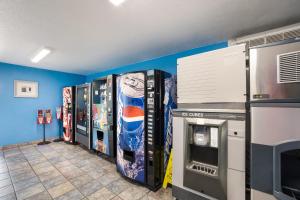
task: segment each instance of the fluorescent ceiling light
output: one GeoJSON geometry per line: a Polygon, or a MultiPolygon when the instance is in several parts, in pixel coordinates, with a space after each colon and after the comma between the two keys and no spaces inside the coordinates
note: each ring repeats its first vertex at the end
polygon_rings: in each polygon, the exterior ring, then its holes
{"type": "Polygon", "coordinates": [[[113,5],[118,6],[125,2],[125,0],[109,0],[113,5]]]}
{"type": "Polygon", "coordinates": [[[31,62],[36,63],[37,63],[47,56],[51,51],[49,48],[42,48],[31,60],[31,62]]]}

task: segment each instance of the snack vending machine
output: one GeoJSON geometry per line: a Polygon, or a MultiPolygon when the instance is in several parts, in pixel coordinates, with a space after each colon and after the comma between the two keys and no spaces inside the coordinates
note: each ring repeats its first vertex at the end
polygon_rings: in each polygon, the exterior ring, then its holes
{"type": "Polygon", "coordinates": [[[89,149],[91,149],[91,135],[90,137],[91,131],[90,129],[91,125],[91,115],[90,117],[91,111],[91,84],[84,84],[76,86],[76,127],[75,132],[76,142],[77,142],[82,145],[89,149]]]}
{"type": "Polygon", "coordinates": [[[63,88],[63,112],[63,137],[64,141],[69,143],[74,144],[75,142],[75,131],[74,127],[75,121],[75,86],[69,86],[71,87],[67,87],[63,88]]]}
{"type": "Polygon", "coordinates": [[[115,158],[116,156],[116,111],[115,107],[116,87],[116,75],[109,75],[109,76],[95,80],[93,81],[92,86],[92,94],[93,92],[92,99],[93,103],[92,104],[93,121],[92,128],[93,132],[92,133],[92,148],[97,151],[107,155],[110,157],[115,158]]]}
{"type": "Polygon", "coordinates": [[[172,141],[172,123],[171,125],[172,108],[176,107],[176,79],[168,73],[157,70],[148,70],[150,71],[136,72],[124,74],[117,77],[117,169],[123,176],[146,185],[153,190],[158,189],[161,185],[164,177],[165,167],[165,161],[169,154],[172,141]]]}

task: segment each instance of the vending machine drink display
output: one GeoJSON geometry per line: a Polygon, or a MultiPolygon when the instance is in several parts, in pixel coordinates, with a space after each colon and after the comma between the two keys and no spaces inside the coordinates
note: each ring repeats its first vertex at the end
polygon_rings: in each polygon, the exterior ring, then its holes
{"type": "Polygon", "coordinates": [[[91,132],[90,127],[91,129],[91,115],[90,117],[91,111],[91,85],[89,84],[84,84],[82,85],[76,86],[76,125],[75,138],[76,142],[77,142],[82,145],[89,149],[91,149],[91,135],[90,137],[91,132]]]}
{"type": "Polygon", "coordinates": [[[116,87],[116,75],[110,75],[106,77],[99,79],[93,81],[92,86],[93,93],[92,98],[93,103],[92,106],[93,119],[92,148],[97,151],[107,155],[115,159],[116,153],[116,111],[115,107],[116,87]]]}
{"type": "Polygon", "coordinates": [[[65,142],[68,142],[74,144],[75,142],[75,130],[73,127],[75,123],[75,86],[71,86],[73,87],[67,87],[63,88],[63,138],[65,142]]]}
{"type": "Polygon", "coordinates": [[[148,70],[150,71],[127,73],[117,77],[117,167],[119,172],[123,175],[133,180],[147,185],[150,189],[155,190],[161,186],[164,175],[165,165],[165,156],[169,156],[172,135],[170,118],[172,114],[171,109],[176,106],[175,101],[175,93],[176,85],[175,78],[165,72],[157,70],[148,70]]]}

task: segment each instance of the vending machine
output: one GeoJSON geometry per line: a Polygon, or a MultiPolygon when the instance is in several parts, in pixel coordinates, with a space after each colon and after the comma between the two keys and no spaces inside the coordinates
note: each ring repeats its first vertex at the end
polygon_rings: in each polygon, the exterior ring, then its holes
{"type": "Polygon", "coordinates": [[[116,92],[116,75],[109,75],[109,76],[95,80],[93,81],[92,86],[92,110],[93,116],[92,131],[92,148],[98,152],[100,152],[112,158],[116,158],[116,110],[115,106],[116,92]]]}
{"type": "Polygon", "coordinates": [[[71,87],[67,87],[63,88],[63,106],[62,110],[63,114],[63,138],[65,142],[73,144],[75,143],[75,131],[74,127],[75,121],[75,86],[69,86],[71,87]]]}
{"type": "Polygon", "coordinates": [[[171,120],[169,120],[172,115],[172,110],[176,105],[176,79],[169,74],[165,72],[157,70],[150,70],[148,71],[136,72],[124,74],[117,77],[117,169],[122,175],[130,179],[146,185],[152,190],[158,189],[161,185],[164,176],[166,155],[168,156],[171,143],[172,134],[171,132],[172,128],[171,120]]]}
{"type": "Polygon", "coordinates": [[[76,142],[84,146],[88,149],[91,149],[91,135],[90,137],[91,131],[91,84],[84,84],[76,86],[76,127],[75,132],[76,142]]]}

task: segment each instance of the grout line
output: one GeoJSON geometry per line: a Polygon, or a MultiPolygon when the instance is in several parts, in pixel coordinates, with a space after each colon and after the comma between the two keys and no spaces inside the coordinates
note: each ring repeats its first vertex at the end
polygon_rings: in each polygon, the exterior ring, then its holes
{"type": "Polygon", "coordinates": [[[12,185],[15,197],[17,200],[17,196],[15,188],[12,180],[10,170],[7,164],[6,156],[5,155],[4,150],[3,153],[3,157],[5,161],[6,166],[8,171],[10,182],[11,180],[11,185],[12,185]]]}
{"type": "MultiPolygon", "coordinates": [[[[48,191],[45,187],[40,179],[40,178],[36,173],[31,164],[27,158],[21,150],[20,150],[23,155],[24,156],[26,160],[33,172],[39,180],[41,184],[45,190],[49,195],[51,199],[53,199],[49,192],[48,191]]],[[[30,198],[29,196],[27,199],[30,198]]],[[[33,147],[36,148],[36,146],[33,147]]]]}
{"type": "MultiPolygon", "coordinates": [[[[73,186],[74,186],[74,188],[84,197],[81,199],[88,198],[79,191],[81,190],[78,190],[78,188],[70,182],[68,178],[64,176],[61,172],[54,164],[50,162],[48,158],[39,150],[37,148],[37,152],[38,150],[46,159],[51,165],[52,166],[60,173],[62,177],[64,177],[67,181],[68,182],[73,186]]],[[[53,150],[54,151],[57,153],[60,153],[58,152],[54,149],[51,147],[53,150]]],[[[66,160],[65,161],[69,160],[67,159],[63,156],[66,160]]],[[[60,196],[63,196],[65,194],[67,194],[65,193],[62,195],[60,196]]],[[[47,188],[46,190],[48,191],[47,188]]],[[[70,192],[73,190],[69,191],[70,192]]],[[[53,199],[52,196],[51,198],[53,199]]]]}
{"type": "MultiPolygon", "coordinates": [[[[33,149],[40,154],[39,157],[42,158],[42,157],[46,159],[46,161],[43,161],[41,163],[48,161],[51,165],[53,167],[59,172],[60,176],[64,177],[67,181],[68,182],[81,194],[83,198],[81,199],[88,198],[80,192],[79,188],[81,187],[77,187],[70,182],[71,179],[75,179],[79,177],[76,177],[69,179],[63,175],[59,169],[44,155],[44,152],[39,149],[38,146],[34,145],[33,144],[33,149]]],[[[39,180],[45,190],[49,195],[51,199],[53,199],[49,192],[48,193],[48,189],[45,187],[40,178],[36,173],[31,164],[23,152],[20,148],[21,147],[17,147],[17,148],[21,153],[24,157],[26,161],[29,165],[32,170],[39,180]]],[[[53,151],[58,155],[59,155],[59,151],[58,151],[50,145],[48,146],[51,150],[52,153],[53,151]]],[[[61,162],[68,161],[70,162],[70,160],[76,158],[76,157],[69,159],[67,157],[63,156],[61,156],[65,159],[61,162]]],[[[84,172],[84,174],[88,175],[86,171],[83,170],[79,167],[72,163],[71,164],[79,169],[84,172]]],[[[10,171],[7,164],[7,160],[5,159],[4,152],[3,154],[6,164],[6,166],[9,172],[9,176],[10,174],[10,171]]],[[[146,196],[150,193],[150,190],[149,190],[139,199],[141,199],[146,196]]],[[[16,196],[16,192],[12,181],[11,176],[10,177],[11,183],[14,189],[14,192],[16,196]]],[[[119,197],[121,199],[122,199],[119,195],[123,192],[122,190],[122,192],[118,194],[111,198],[119,197]]],[[[99,178],[95,179],[92,176],[93,180],[92,181],[96,180],[98,179],[105,175],[105,172],[104,174],[99,177],[99,178]]],[[[63,150],[67,150],[66,152],[70,151],[71,149],[66,148],[62,148],[63,150]]],[[[89,152],[82,148],[80,148],[81,150],[77,152],[84,151],[89,152]]],[[[110,183],[110,184],[116,181],[121,180],[119,179],[118,179],[114,181],[110,183]]],[[[91,158],[87,158],[86,160],[93,159],[91,158]]],[[[109,189],[105,187],[103,184],[103,188],[109,189]]],[[[59,143],[56,143],[62,146],[64,146],[59,143]]],[[[66,194],[65,192],[63,195],[59,196],[60,197],[66,194]]],[[[75,189],[69,191],[70,192],[74,190],[75,189]]],[[[121,177],[122,181],[123,180],[122,177],[121,177]]],[[[89,181],[87,184],[90,183],[89,181]]],[[[124,192],[126,190],[125,188],[124,192]]]]}

